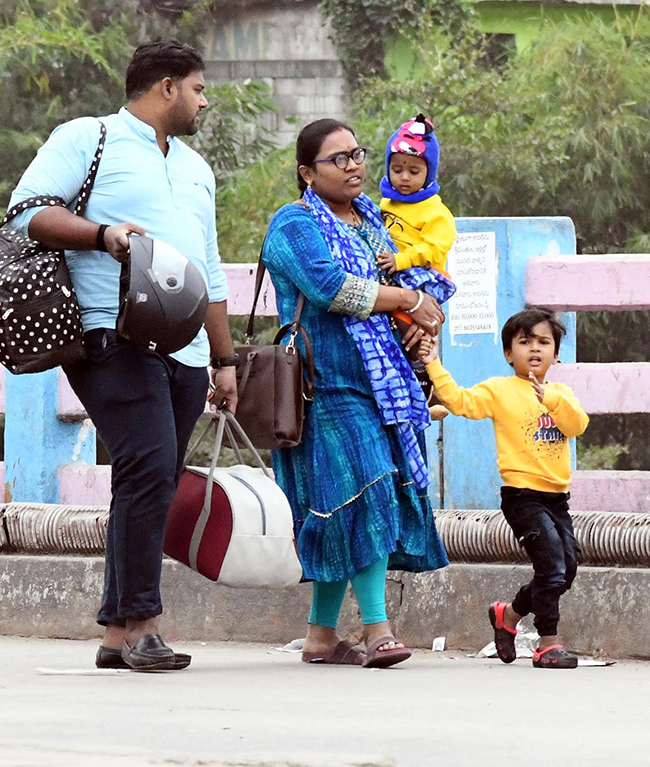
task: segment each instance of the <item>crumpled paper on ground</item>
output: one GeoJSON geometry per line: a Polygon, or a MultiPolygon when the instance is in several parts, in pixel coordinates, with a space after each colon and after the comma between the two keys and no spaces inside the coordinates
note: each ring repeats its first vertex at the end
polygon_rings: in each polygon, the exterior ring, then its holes
{"type": "Polygon", "coordinates": [[[306,639],[304,638],[298,638],[293,640],[285,645],[281,647],[276,647],[268,651],[270,653],[284,652],[291,653],[297,653],[303,651],[306,639]]]}
{"type": "MultiPolygon", "coordinates": [[[[523,628],[519,623],[518,633],[515,638],[515,645],[516,653],[518,658],[532,658],[534,651],[538,645],[539,639],[538,633],[534,630],[523,628]]],[[[487,658],[498,657],[495,643],[492,641],[484,647],[477,653],[476,657],[481,658],[487,658]]]]}

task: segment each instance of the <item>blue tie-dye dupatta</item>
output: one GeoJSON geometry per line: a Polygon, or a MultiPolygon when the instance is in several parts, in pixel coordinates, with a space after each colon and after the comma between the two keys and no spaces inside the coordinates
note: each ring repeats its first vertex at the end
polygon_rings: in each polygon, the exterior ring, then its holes
{"type": "MultiPolygon", "coordinates": [[[[396,426],[408,460],[416,487],[424,489],[431,480],[416,435],[430,423],[426,399],[408,361],[392,333],[388,313],[373,313],[368,319],[345,315],[343,319],[347,330],[360,352],[383,423],[396,426]]],[[[302,196],[323,235],[333,256],[341,262],[347,273],[366,279],[376,280],[375,265],[370,261],[362,244],[352,232],[331,210],[313,190],[309,189],[302,196]]],[[[441,275],[418,267],[394,274],[402,287],[420,287],[435,296],[440,304],[452,294],[456,287],[441,275]]],[[[366,221],[385,234],[386,241],[391,248],[395,247],[384,229],[379,208],[363,193],[354,202],[366,221]]]]}

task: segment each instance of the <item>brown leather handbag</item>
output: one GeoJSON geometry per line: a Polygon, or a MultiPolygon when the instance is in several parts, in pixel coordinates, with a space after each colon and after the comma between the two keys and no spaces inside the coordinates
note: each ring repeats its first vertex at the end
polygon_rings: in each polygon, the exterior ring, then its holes
{"type": "Polygon", "coordinates": [[[254,335],[255,311],[262,284],[265,268],[261,256],[257,268],[254,299],[246,331],[246,344],[234,348],[242,363],[237,370],[238,400],[236,415],[238,421],[255,447],[259,449],[275,449],[295,447],[301,442],[306,405],[312,401],[315,374],[312,350],[308,332],[299,322],[304,302],[304,295],[300,293],[293,321],[280,328],[271,345],[251,345],[250,341],[254,335]],[[304,356],[296,342],[299,334],[303,342],[304,356]],[[285,344],[280,343],[288,334],[290,340],[285,344]]]}

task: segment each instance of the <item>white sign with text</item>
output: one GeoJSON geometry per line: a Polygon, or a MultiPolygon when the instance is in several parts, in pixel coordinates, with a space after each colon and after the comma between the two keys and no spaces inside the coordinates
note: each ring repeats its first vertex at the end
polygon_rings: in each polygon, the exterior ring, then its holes
{"type": "Polygon", "coordinates": [[[472,233],[459,233],[453,246],[448,255],[448,270],[458,289],[456,293],[449,301],[449,330],[453,344],[455,335],[464,334],[489,333],[497,336],[498,330],[497,307],[497,261],[495,232],[476,232],[472,233]]]}

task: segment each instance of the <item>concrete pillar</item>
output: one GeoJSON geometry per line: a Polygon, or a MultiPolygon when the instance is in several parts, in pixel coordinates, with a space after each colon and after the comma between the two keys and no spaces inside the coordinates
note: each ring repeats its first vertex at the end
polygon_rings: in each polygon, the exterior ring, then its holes
{"type": "Polygon", "coordinates": [[[59,503],[59,466],[77,461],[94,464],[96,447],[94,428],[87,421],[74,423],[61,421],[57,414],[57,386],[58,368],[40,373],[15,376],[7,371],[5,381],[6,393],[5,448],[5,501],[59,503]]]}

